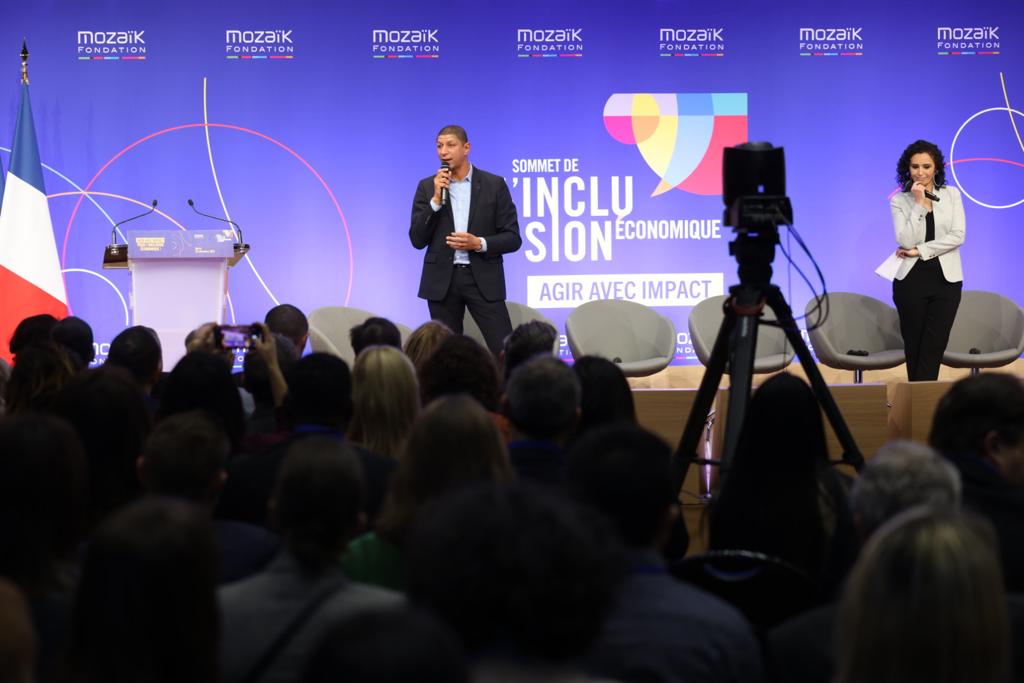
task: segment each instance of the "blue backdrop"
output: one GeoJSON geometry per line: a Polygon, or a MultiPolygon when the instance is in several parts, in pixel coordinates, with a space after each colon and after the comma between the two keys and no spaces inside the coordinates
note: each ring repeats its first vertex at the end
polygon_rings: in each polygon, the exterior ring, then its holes
{"type": "MultiPolygon", "coordinates": [[[[425,303],[415,298],[422,255],[407,242],[408,219],[415,182],[436,170],[433,136],[444,123],[461,123],[470,133],[473,163],[507,178],[519,210],[524,246],[505,260],[510,299],[537,305],[560,326],[573,305],[599,294],[622,296],[658,304],[680,329],[679,362],[691,362],[685,322],[692,303],[735,282],[735,264],[726,251],[731,230],[721,226],[719,148],[747,138],[784,145],[797,226],[822,266],[830,290],[857,291],[888,300],[891,286],[872,272],[894,246],[887,202],[899,153],[914,138],[933,139],[955,163],[947,178],[966,194],[965,287],[998,291],[1022,303],[1024,290],[1012,248],[1024,214],[1024,7],[999,0],[931,2],[922,12],[887,3],[701,3],[651,0],[499,3],[456,1],[437,6],[403,0],[385,3],[139,2],[11,2],[2,10],[0,75],[0,146],[7,147],[14,130],[20,39],[28,39],[33,102],[47,190],[72,310],[92,323],[99,343],[107,342],[125,325],[128,272],[101,270],[101,254],[113,224],[158,197],[162,214],[134,223],[137,228],[221,227],[191,213],[185,201],[239,222],[254,250],[231,274],[229,320],[256,321],[276,302],[292,302],[307,311],[322,305],[357,305],[415,327],[427,317],[425,303]]],[[[797,309],[811,292],[777,259],[776,277],[797,309]]]]}

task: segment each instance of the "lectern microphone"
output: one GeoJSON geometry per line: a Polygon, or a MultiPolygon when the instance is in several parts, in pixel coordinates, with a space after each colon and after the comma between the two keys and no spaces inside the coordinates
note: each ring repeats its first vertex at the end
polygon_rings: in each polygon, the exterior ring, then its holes
{"type": "Polygon", "coordinates": [[[190,197],[187,202],[194,212],[202,216],[231,224],[234,227],[237,234],[238,240],[237,244],[244,247],[244,242],[241,228],[237,223],[230,219],[208,214],[200,211],[195,207],[194,202],[190,197]]]}
{"type": "Polygon", "coordinates": [[[117,237],[116,232],[118,227],[126,223],[148,215],[154,212],[158,203],[157,199],[152,200],[151,208],[147,211],[127,219],[120,221],[113,226],[111,236],[111,246],[117,246],[117,237]]]}

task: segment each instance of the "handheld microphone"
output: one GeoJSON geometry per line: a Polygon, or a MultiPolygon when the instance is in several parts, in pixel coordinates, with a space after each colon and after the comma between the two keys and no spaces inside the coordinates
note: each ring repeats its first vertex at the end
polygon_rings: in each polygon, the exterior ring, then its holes
{"type": "Polygon", "coordinates": [[[154,212],[158,202],[156,198],[152,200],[151,208],[147,211],[132,217],[118,222],[113,226],[111,234],[111,246],[117,246],[117,228],[126,223],[148,215],[154,212]]]}
{"type": "MultiPolygon", "coordinates": [[[[442,207],[447,203],[449,191],[447,187],[442,187],[441,204],[442,207]]],[[[441,168],[447,171],[450,167],[448,162],[442,162],[441,168]]]]}
{"type": "MultiPolygon", "coordinates": [[[[940,201],[938,196],[926,190],[924,192],[924,196],[928,199],[934,202],[940,201]]],[[[911,180],[906,183],[904,188],[904,192],[909,192],[915,181],[911,180]]]]}
{"type": "Polygon", "coordinates": [[[244,242],[241,228],[237,223],[230,219],[220,217],[199,211],[195,206],[193,201],[190,197],[187,202],[194,212],[202,216],[228,223],[232,225],[237,233],[239,245],[244,245],[244,242]]]}

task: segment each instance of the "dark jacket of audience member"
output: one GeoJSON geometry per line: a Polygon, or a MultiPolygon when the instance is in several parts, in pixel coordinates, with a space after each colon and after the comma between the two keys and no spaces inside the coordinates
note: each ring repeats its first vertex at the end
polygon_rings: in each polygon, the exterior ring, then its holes
{"type": "Polygon", "coordinates": [[[851,564],[856,550],[856,542],[844,487],[838,475],[830,467],[821,410],[810,388],[803,380],[784,373],[770,378],[754,393],[749,404],[731,469],[725,472],[720,492],[709,510],[709,548],[714,549],[733,549],[760,552],[783,560],[801,569],[820,586],[823,599],[832,595],[851,564]]]}
{"type": "Polygon", "coordinates": [[[762,679],[761,650],[750,624],[734,607],[703,591],[671,577],[659,552],[679,514],[676,492],[672,488],[672,456],[669,447],[657,437],[636,426],[622,423],[594,430],[575,444],[568,458],[568,487],[578,498],[607,516],[627,549],[627,574],[600,637],[594,642],[585,661],[589,672],[627,683],[753,682],[762,679]]]}
{"type": "Polygon", "coordinates": [[[617,422],[636,423],[637,419],[632,391],[625,376],[618,365],[607,359],[597,356],[585,356],[575,360],[573,367],[581,387],[580,415],[577,430],[580,435],[594,428],[617,422]]]}
{"type": "MultiPolygon", "coordinates": [[[[262,451],[241,455],[228,462],[228,475],[217,510],[217,516],[264,526],[268,526],[267,507],[282,461],[293,444],[312,435],[329,435],[339,440],[343,440],[352,415],[351,378],[348,367],[340,358],[322,353],[314,353],[299,359],[286,377],[289,390],[285,403],[285,413],[292,426],[291,435],[262,451]]],[[[363,468],[366,484],[366,511],[371,522],[375,520],[384,498],[391,475],[396,465],[394,460],[360,448],[354,448],[363,468]]]]}
{"type": "Polygon", "coordinates": [[[964,506],[987,518],[993,525],[998,536],[1004,576],[1009,590],[1024,592],[1024,458],[1024,385],[1015,376],[996,373],[985,373],[958,381],[940,401],[936,409],[929,438],[930,444],[953,462],[962,476],[964,506]]]}
{"type": "MultiPolygon", "coordinates": [[[[195,503],[212,514],[227,475],[225,468],[231,447],[222,429],[208,414],[202,411],[189,411],[166,418],[158,424],[146,442],[138,466],[141,480],[147,493],[183,499],[195,503]]],[[[241,522],[220,519],[214,520],[213,527],[219,553],[220,584],[233,582],[254,574],[266,566],[279,549],[279,539],[264,528],[241,522]]]]}
{"type": "Polygon", "coordinates": [[[357,356],[365,349],[371,346],[389,346],[401,350],[402,346],[401,335],[397,326],[389,320],[381,317],[371,317],[352,327],[349,334],[351,346],[357,356]]]}
{"type": "Polygon", "coordinates": [[[51,416],[29,414],[0,419],[0,575],[16,582],[27,598],[36,635],[37,677],[39,681],[54,681],[58,657],[65,647],[69,626],[70,604],[79,548],[87,514],[87,463],[76,433],[64,420],[51,416]]]}
{"type": "Polygon", "coordinates": [[[74,316],[69,316],[57,322],[51,331],[51,339],[67,350],[73,366],[78,370],[86,368],[95,358],[94,338],[92,328],[86,321],[74,316]]]}
{"type": "Polygon", "coordinates": [[[498,673],[509,680],[531,681],[543,673],[570,668],[570,662],[585,653],[600,632],[621,576],[620,557],[610,529],[602,518],[547,490],[524,484],[499,485],[482,484],[458,491],[429,507],[416,525],[410,556],[410,600],[433,610],[457,632],[476,663],[476,680],[498,673]]]}
{"type": "Polygon", "coordinates": [[[101,367],[76,374],[54,402],[54,412],[68,420],[78,433],[89,463],[89,523],[91,528],[112,511],[138,498],[141,493],[141,486],[137,476],[136,461],[152,427],[152,419],[141,390],[125,370],[115,367],[101,367]]]}
{"type": "Polygon", "coordinates": [[[510,422],[511,439],[508,446],[511,464],[519,477],[547,485],[562,485],[565,475],[564,446],[574,431],[579,414],[580,388],[575,374],[564,362],[550,356],[532,358],[519,364],[509,378],[503,403],[503,412],[510,422]]]}
{"type": "Polygon", "coordinates": [[[395,593],[351,582],[343,575],[337,560],[348,541],[361,525],[363,483],[359,459],[348,445],[334,438],[319,436],[305,439],[292,446],[278,477],[273,498],[273,515],[286,547],[264,572],[221,589],[219,596],[224,623],[222,666],[224,683],[248,681],[261,666],[260,682],[293,681],[304,671],[314,648],[333,624],[361,610],[398,606],[402,599],[395,593]],[[268,661],[263,659],[281,632],[306,608],[312,609],[275,656],[268,661]]]}
{"type": "Polygon", "coordinates": [[[224,430],[231,444],[233,453],[238,453],[245,428],[245,417],[237,386],[232,376],[230,365],[219,355],[201,352],[192,352],[181,358],[168,377],[160,398],[160,418],[192,410],[204,410],[217,419],[224,430]]]}
{"type": "Polygon", "coordinates": [[[220,633],[215,591],[217,575],[216,554],[210,522],[202,511],[184,502],[149,497],[115,513],[98,528],[85,553],[74,611],[72,638],[67,665],[68,680],[85,683],[183,683],[219,683],[217,667],[220,633]]]}
{"type": "Polygon", "coordinates": [[[505,446],[496,426],[481,406],[467,395],[445,396],[428,406],[412,429],[375,531],[368,532],[351,542],[343,560],[345,571],[352,579],[404,591],[407,586],[406,552],[408,537],[417,516],[428,503],[467,485],[484,481],[507,482],[513,478],[505,446]]]}

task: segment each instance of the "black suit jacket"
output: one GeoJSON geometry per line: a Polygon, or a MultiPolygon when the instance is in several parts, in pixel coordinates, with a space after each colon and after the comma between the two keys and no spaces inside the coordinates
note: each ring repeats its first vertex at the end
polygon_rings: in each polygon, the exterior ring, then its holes
{"type": "MultiPolygon", "coordinates": [[[[504,178],[473,167],[468,232],[487,240],[487,252],[469,252],[471,269],[482,296],[489,301],[502,301],[506,296],[502,254],[514,252],[521,246],[517,212],[504,178]]],[[[450,202],[435,213],[429,203],[434,192],[433,175],[420,181],[415,194],[409,233],[411,244],[418,249],[426,248],[418,297],[437,302],[445,297],[451,281],[455,251],[446,245],[446,236],[454,231],[454,220],[450,202]]]]}

